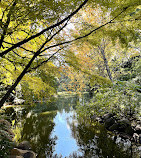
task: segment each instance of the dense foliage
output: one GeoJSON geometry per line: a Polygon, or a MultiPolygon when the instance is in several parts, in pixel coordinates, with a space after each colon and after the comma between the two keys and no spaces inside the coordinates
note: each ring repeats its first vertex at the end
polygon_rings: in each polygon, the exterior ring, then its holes
{"type": "MultiPolygon", "coordinates": [[[[102,115],[107,112],[115,113],[118,116],[123,115],[127,117],[134,116],[139,118],[141,114],[139,110],[141,102],[141,56],[140,52],[141,48],[140,43],[141,39],[140,32],[140,26],[141,4],[140,0],[128,0],[126,1],[120,0],[50,0],[1,0],[0,3],[0,87],[0,109],[6,101],[12,105],[15,98],[25,99],[26,103],[40,102],[44,101],[49,102],[54,94],[59,91],[80,92],[88,92],[94,96],[89,104],[78,106],[77,110],[79,115],[83,117],[90,117],[94,115],[102,115]]],[[[6,121],[0,118],[0,143],[4,157],[11,145],[11,137],[6,136],[9,126],[6,121]]],[[[32,120],[38,119],[37,117],[33,117],[32,120]]],[[[34,130],[34,128],[29,130],[34,130]]]]}
{"type": "Polygon", "coordinates": [[[122,68],[122,73],[118,73],[121,74],[118,76],[116,81],[114,81],[112,86],[108,87],[100,87],[95,91],[94,92],[94,96],[90,103],[85,105],[86,106],[78,106],[78,112],[80,116],[83,116],[90,117],[94,115],[102,116],[106,113],[113,113],[117,115],[118,117],[122,117],[123,116],[128,118],[133,117],[140,119],[141,113],[141,108],[140,110],[141,104],[141,87],[140,68],[141,64],[140,61],[141,61],[140,57],[136,57],[128,60],[128,62],[124,62],[121,66],[117,71],[121,71],[122,68]],[[128,64],[130,60],[131,64],[129,66],[128,64]]]}

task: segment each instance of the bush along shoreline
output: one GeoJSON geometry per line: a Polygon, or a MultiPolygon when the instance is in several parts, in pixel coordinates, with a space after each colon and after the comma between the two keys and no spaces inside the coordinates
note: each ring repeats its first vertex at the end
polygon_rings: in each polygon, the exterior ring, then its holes
{"type": "Polygon", "coordinates": [[[93,92],[93,98],[91,98],[89,102],[85,103],[83,104],[85,105],[78,105],[77,109],[77,113],[80,118],[86,117],[92,121],[98,121],[98,122],[103,124],[107,130],[112,132],[116,134],[114,135],[119,135],[121,138],[128,139],[133,142],[137,144],[141,144],[141,94],[139,90],[141,89],[141,81],[137,76],[136,78],[126,81],[116,81],[110,86],[103,86],[101,85],[97,90],[93,92]]]}

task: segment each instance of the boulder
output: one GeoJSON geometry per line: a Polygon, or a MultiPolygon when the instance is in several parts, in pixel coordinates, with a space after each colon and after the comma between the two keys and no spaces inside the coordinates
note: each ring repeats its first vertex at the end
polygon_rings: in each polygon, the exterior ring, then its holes
{"type": "Polygon", "coordinates": [[[131,126],[129,126],[125,128],[125,133],[131,136],[133,135],[134,131],[131,126]]]}
{"type": "Polygon", "coordinates": [[[23,155],[22,150],[15,148],[14,147],[11,151],[11,155],[14,156],[22,156],[23,155]]]}
{"type": "Polygon", "coordinates": [[[31,150],[31,147],[29,142],[28,141],[24,141],[20,143],[19,144],[17,147],[18,149],[27,150],[31,150]]]}
{"type": "Polygon", "coordinates": [[[25,158],[36,158],[36,154],[35,156],[32,152],[27,152],[22,156],[25,158]]]}
{"type": "Polygon", "coordinates": [[[124,118],[118,121],[119,127],[118,131],[119,130],[121,132],[125,132],[126,129],[129,125],[130,127],[130,121],[127,119],[124,118]]]}
{"type": "Polygon", "coordinates": [[[103,115],[103,119],[106,120],[112,117],[114,115],[112,113],[108,113],[103,115]]]}
{"type": "Polygon", "coordinates": [[[36,154],[32,151],[28,150],[23,150],[16,148],[15,148],[11,150],[11,156],[22,156],[24,158],[36,158],[36,154]]]}
{"type": "Polygon", "coordinates": [[[139,134],[139,142],[141,145],[141,134],[139,134]]]}
{"type": "Polygon", "coordinates": [[[136,133],[141,134],[141,125],[138,124],[135,128],[136,133]]]}
{"type": "Polygon", "coordinates": [[[125,118],[122,119],[118,121],[121,125],[123,125],[127,126],[131,124],[129,120],[125,118]]]}
{"type": "Polygon", "coordinates": [[[133,140],[137,143],[141,144],[141,134],[134,133],[133,136],[133,140]]]}
{"type": "Polygon", "coordinates": [[[118,130],[119,124],[118,123],[114,123],[113,125],[109,127],[110,132],[111,131],[118,130]]]}
{"type": "Polygon", "coordinates": [[[114,124],[115,122],[116,121],[112,118],[109,118],[105,120],[105,124],[104,122],[106,128],[108,128],[114,124]]]}
{"type": "Polygon", "coordinates": [[[124,133],[120,133],[120,135],[119,136],[124,139],[131,139],[131,135],[130,137],[128,134],[124,133]]]}
{"type": "Polygon", "coordinates": [[[13,155],[8,158],[25,158],[22,156],[13,156],[13,155]]]}
{"type": "Polygon", "coordinates": [[[98,123],[103,123],[103,121],[100,117],[96,117],[96,121],[100,122],[98,123]]]}

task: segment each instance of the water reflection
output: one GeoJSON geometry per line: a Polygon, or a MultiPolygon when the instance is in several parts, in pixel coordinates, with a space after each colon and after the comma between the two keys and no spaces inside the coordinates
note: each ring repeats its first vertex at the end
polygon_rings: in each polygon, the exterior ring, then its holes
{"type": "Polygon", "coordinates": [[[52,131],[52,136],[57,136],[57,137],[56,143],[55,150],[54,154],[60,155],[64,156],[62,157],[68,156],[74,151],[78,152],[79,146],[78,148],[76,140],[72,137],[72,132],[70,127],[70,123],[69,125],[68,122],[71,123],[74,121],[73,118],[74,113],[75,112],[71,111],[68,113],[65,112],[65,110],[63,110],[62,113],[58,112],[54,120],[54,121],[56,125],[54,128],[53,133],[52,131]]]}
{"type": "Polygon", "coordinates": [[[51,110],[46,112],[40,113],[35,110],[35,108],[31,108],[27,110],[29,112],[24,112],[23,117],[20,117],[21,124],[22,128],[21,137],[20,141],[27,140],[31,143],[33,151],[34,151],[38,154],[38,158],[57,158],[61,157],[80,158],[115,158],[113,157],[120,158],[130,158],[132,157],[139,158],[139,154],[135,156],[130,147],[125,148],[124,144],[120,143],[116,143],[115,141],[104,128],[103,126],[97,124],[93,125],[88,124],[86,120],[80,121],[76,120],[76,115],[74,110],[76,105],[80,102],[82,103],[87,101],[90,99],[86,96],[81,97],[77,96],[73,96],[71,97],[60,97],[54,102],[51,110]],[[58,111],[54,111],[56,106],[57,106],[58,111]]]}
{"type": "Polygon", "coordinates": [[[24,124],[22,134],[21,132],[22,138],[21,136],[21,141],[23,140],[27,140],[31,143],[33,151],[34,151],[39,154],[38,155],[39,158],[45,158],[46,156],[45,157],[46,153],[49,157],[52,157],[54,145],[55,145],[56,138],[54,137],[51,138],[50,135],[55,125],[54,121],[53,123],[53,118],[55,117],[56,113],[53,112],[46,115],[45,114],[43,115],[40,114],[36,115],[36,114],[29,116],[31,117],[26,118],[26,120],[24,124]]]}
{"type": "Polygon", "coordinates": [[[77,141],[78,146],[80,147],[80,152],[81,150],[83,154],[82,157],[87,158],[91,157],[98,158],[114,158],[112,157],[121,158],[130,158],[131,156],[130,149],[125,151],[123,150],[123,146],[118,146],[113,139],[112,139],[104,128],[103,126],[97,125],[93,126],[87,125],[83,123],[80,123],[77,127],[77,128],[72,127],[73,134],[77,141]]]}

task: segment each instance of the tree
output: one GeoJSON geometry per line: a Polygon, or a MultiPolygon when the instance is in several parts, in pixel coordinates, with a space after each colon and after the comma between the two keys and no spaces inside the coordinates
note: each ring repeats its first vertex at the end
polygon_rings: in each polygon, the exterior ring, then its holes
{"type": "MultiPolygon", "coordinates": [[[[139,19],[140,11],[140,4],[138,0],[137,2],[133,4],[132,2],[122,2],[123,7],[126,8],[124,13],[119,16],[115,16],[115,21],[111,21],[111,24],[101,28],[101,29],[94,34],[92,34],[80,41],[77,41],[76,45],[77,49],[80,54],[80,58],[82,59],[82,55],[86,63],[81,65],[86,68],[84,69],[90,70],[91,75],[93,74],[97,74],[104,77],[106,76],[104,72],[104,66],[105,68],[108,76],[111,81],[113,80],[112,74],[110,69],[110,65],[107,63],[113,59],[116,51],[119,54],[121,54],[123,48],[129,49],[131,43],[135,45],[137,44],[140,39],[140,34],[138,28],[140,24],[140,17],[139,19]],[[93,60],[93,68],[88,63],[92,63],[93,60]],[[102,63],[101,59],[101,57],[102,59],[104,64],[99,64],[102,63]],[[106,44],[105,41],[108,41],[109,44],[106,44]],[[106,56],[109,52],[110,55],[106,56]],[[97,71],[95,70],[100,70],[99,72],[97,71]],[[106,53],[107,49],[108,47],[108,52],[107,51],[106,53]],[[100,71],[101,71],[103,72],[101,74],[100,71]],[[107,59],[110,57],[111,59],[107,59]]],[[[105,24],[106,21],[117,12],[117,9],[115,9],[116,5],[121,5],[120,2],[109,1],[101,2],[97,2],[96,0],[95,5],[90,5],[80,11],[79,20],[82,22],[79,22],[76,18],[75,23],[76,31],[73,33],[74,37],[78,36],[85,34],[87,34],[91,28],[100,26],[105,24]],[[106,9],[110,8],[110,10],[106,9]]]]}
{"type": "MultiPolygon", "coordinates": [[[[38,1],[29,1],[17,0],[10,2],[2,1],[1,20],[1,51],[0,56],[3,58],[10,58],[14,53],[14,56],[20,56],[20,58],[25,59],[21,64],[25,66],[21,73],[13,83],[11,87],[2,99],[0,103],[1,107],[5,101],[14,88],[16,87],[26,73],[36,69],[41,65],[46,62],[62,48],[57,48],[75,41],[81,39],[90,35],[94,32],[100,29],[109,24],[112,24],[114,20],[118,17],[123,13],[126,12],[129,7],[126,5],[120,12],[118,11],[116,15],[110,20],[101,25],[91,29],[89,32],[74,39],[60,41],[61,38],[58,39],[58,35],[67,25],[69,21],[88,1],[88,0],[73,2],[71,1],[73,5],[70,6],[70,1],[62,1],[60,2],[51,0],[46,4],[44,0],[38,1]],[[43,58],[43,54],[45,57],[50,49],[51,54],[54,51],[57,51],[46,58],[43,58]],[[72,6],[76,6],[73,4],[80,5],[75,11],[72,6]],[[70,10],[74,10],[70,13],[68,13],[67,5],[69,5],[70,10]],[[58,16],[58,9],[60,12],[60,16],[58,16]],[[64,19],[64,16],[67,12],[67,15],[64,19]],[[52,19],[52,15],[56,15],[53,17],[52,19]],[[21,11],[19,14],[19,9],[21,11]],[[48,24],[51,23],[51,25],[48,24]],[[41,41],[42,38],[42,43],[41,41]],[[34,48],[33,46],[34,43],[34,48]],[[21,52],[22,49],[22,54],[21,52]]],[[[88,3],[91,4],[91,2],[88,3]]],[[[118,6],[113,6],[116,7],[118,6]]]]}
{"type": "MultiPolygon", "coordinates": [[[[38,56],[40,60],[40,54],[49,49],[60,45],[62,44],[53,45],[51,41],[52,39],[64,29],[68,22],[70,18],[74,15],[86,4],[88,0],[85,0],[82,4],[81,2],[80,6],[66,17],[61,20],[59,20],[61,17],[58,18],[59,22],[54,23],[50,26],[47,25],[47,19],[51,16],[45,17],[48,15],[44,14],[48,11],[51,13],[58,12],[52,8],[54,6],[47,7],[47,11],[43,6],[45,2],[45,1],[38,2],[32,1],[28,2],[18,1],[15,0],[14,2],[11,2],[11,4],[3,3],[3,6],[1,15],[1,19],[3,26],[1,25],[2,30],[0,43],[1,51],[0,56],[3,57],[11,55],[12,50],[16,55],[21,56],[21,58],[25,58],[28,59],[29,52],[30,53],[34,54],[32,55],[31,55],[27,64],[21,73],[13,84],[8,91],[1,100],[0,105],[1,107],[5,101],[21,80],[26,73],[37,68],[41,65],[46,61],[47,62],[52,56],[52,55],[47,59],[46,59],[35,66],[34,66],[30,69],[29,69],[32,65],[34,61],[39,59],[37,58],[38,56]],[[27,49],[27,47],[31,47],[31,44],[36,43],[41,39],[43,39],[43,42],[38,45],[35,46],[35,51],[27,49]],[[16,36],[16,39],[11,39],[11,41],[4,41],[13,35],[18,32],[20,36],[20,40],[16,36]],[[19,48],[23,49],[24,51],[23,50],[22,56],[15,52],[17,48],[19,52],[19,48]],[[35,7],[35,13],[41,16],[34,17],[33,14],[34,12],[31,12],[32,7],[35,7]],[[27,28],[24,23],[22,26],[18,23],[16,23],[17,21],[23,22],[24,19],[26,24],[29,24],[27,28]],[[13,27],[12,22],[17,24],[14,28],[10,28],[10,23],[13,27]],[[19,15],[19,11],[17,14],[17,11],[21,10],[21,7],[23,9],[23,13],[19,15]],[[27,12],[27,16],[27,20],[22,15],[27,12]],[[40,23],[43,28],[40,32],[40,30],[39,25],[40,23]],[[24,34],[21,38],[21,32],[24,32],[24,34]],[[9,29],[14,30],[14,32],[10,32],[9,29]],[[30,21],[34,23],[30,25],[30,21]],[[45,25],[49,26],[45,28],[44,27],[45,25]],[[34,41],[35,37],[37,39],[34,41]],[[46,10],[41,10],[41,9],[45,9],[46,10]],[[20,28],[17,27],[20,25],[20,28]],[[20,20],[17,18],[18,16],[20,20]],[[44,25],[44,21],[46,21],[45,23],[44,25]],[[26,30],[28,27],[28,31],[26,30]],[[26,52],[28,52],[27,56],[26,52]],[[23,55],[24,53],[25,55],[24,57],[23,55]],[[19,3],[22,2],[24,3],[19,3]]],[[[58,2],[54,1],[53,0],[53,3],[57,8],[58,2]]],[[[57,20],[57,17],[55,13],[54,21],[53,22],[57,20]]],[[[62,1],[60,5],[61,7],[62,3],[62,1]]],[[[50,20],[52,21],[51,17],[50,20]]],[[[75,1],[74,4],[76,4],[75,1]]]]}

